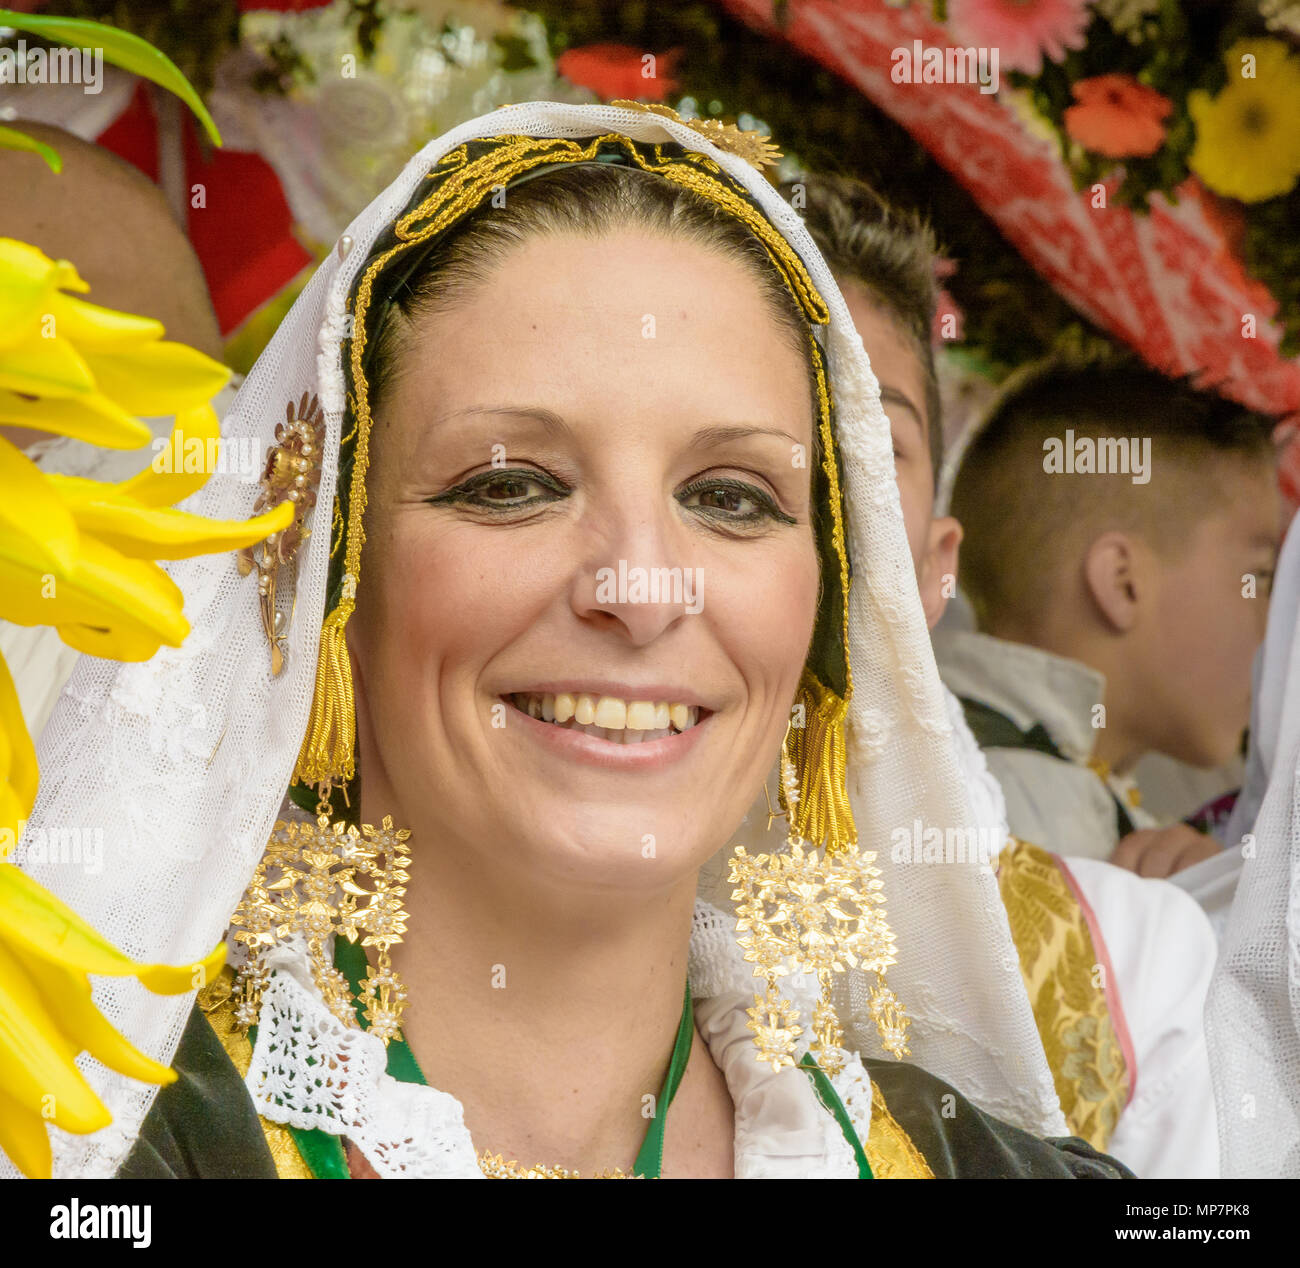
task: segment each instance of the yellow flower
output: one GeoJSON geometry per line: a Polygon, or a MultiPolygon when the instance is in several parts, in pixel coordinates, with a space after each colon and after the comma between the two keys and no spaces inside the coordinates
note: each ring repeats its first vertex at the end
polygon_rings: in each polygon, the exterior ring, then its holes
{"type": "Polygon", "coordinates": [[[0,422],[56,432],[110,448],[135,448],[149,443],[151,432],[135,415],[167,415],[206,404],[229,381],[230,371],[220,363],[185,345],[162,341],[163,325],[152,319],[109,310],[63,292],[89,289],[68,261],[54,261],[29,244],[0,237],[0,422]]]}
{"type": "Polygon", "coordinates": [[[1196,126],[1196,141],[1188,165],[1214,192],[1246,202],[1257,202],[1288,193],[1300,177],[1300,129],[1296,125],[1296,104],[1300,97],[1300,59],[1290,56],[1286,44],[1267,38],[1238,41],[1224,54],[1229,78],[1223,90],[1213,98],[1201,90],[1188,94],[1188,110],[1196,126]],[[1242,59],[1253,58],[1253,78],[1242,73],[1251,65],[1242,59]]]}
{"type": "Polygon", "coordinates": [[[219,972],[226,956],[224,943],[197,964],[175,967],[135,963],[113,947],[55,897],[12,864],[0,863],[0,1072],[0,1146],[28,1177],[49,1177],[52,1156],[46,1130],[48,1121],[72,1133],[96,1132],[112,1119],[74,1062],[75,1055],[84,1049],[110,1069],[143,1081],[166,1084],[177,1078],[173,1071],[139,1052],[97,1012],[86,973],[137,977],[147,989],[160,994],[179,994],[203,985],[219,972]]]}
{"type": "MultiPolygon", "coordinates": [[[[247,521],[213,521],[172,508],[203,485],[209,473],[146,469],[129,480],[111,483],[47,474],[0,436],[0,617],[23,625],[52,625],[66,644],[90,654],[129,662],[150,659],[162,645],[178,646],[188,633],[181,591],[154,561],[238,549],[288,527],[295,510],[290,502],[247,521]]],[[[87,973],[136,977],[151,991],[174,995],[203,985],[224,963],[224,944],[199,964],[176,967],[138,964],[119,952],[55,897],[5,859],[37,795],[38,766],[9,671],[0,658],[0,1146],[28,1176],[48,1176],[52,1167],[47,1122],[79,1134],[99,1130],[111,1118],[73,1061],[83,1049],[120,1074],[156,1083],[172,1082],[174,1073],[135,1050],[94,1008],[87,973]]],[[[150,319],[104,309],[63,292],[88,289],[68,262],[51,260],[31,245],[0,238],[0,423],[36,428],[115,448],[141,447],[153,436],[136,415],[174,415],[173,448],[198,444],[204,452],[220,435],[210,400],[229,378],[228,369],[187,346],[162,341],[163,327],[150,319]]]]}

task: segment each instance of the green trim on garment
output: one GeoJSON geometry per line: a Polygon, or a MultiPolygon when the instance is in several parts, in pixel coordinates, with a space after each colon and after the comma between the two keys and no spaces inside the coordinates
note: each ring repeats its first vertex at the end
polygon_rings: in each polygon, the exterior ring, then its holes
{"type": "Polygon", "coordinates": [[[820,1102],[835,1118],[846,1140],[853,1150],[859,1171],[859,1179],[874,1179],[867,1157],[847,1112],[827,1075],[817,1064],[810,1051],[799,1063],[799,1068],[808,1073],[820,1102]]]}
{"type": "MultiPolygon", "coordinates": [[[[692,1001],[688,982],[686,987],[682,1014],[670,1062],[650,1126],[634,1164],[634,1174],[648,1178],[659,1178],[661,1174],[667,1111],[680,1085],[690,1054],[694,1031],[692,1001]]],[[[316,1178],[351,1178],[342,1137],[319,1129],[301,1129],[290,1127],[290,1131],[305,1163],[316,1178]]],[[[387,1073],[397,1081],[428,1085],[412,1051],[404,1039],[393,1039],[387,1048],[387,1073]]],[[[367,966],[366,956],[361,946],[336,937],[334,964],[346,977],[353,995],[358,994],[367,966]]],[[[256,1044],[256,1031],[254,1027],[249,1037],[256,1044]]],[[[367,1025],[362,1015],[360,1021],[363,1028],[367,1025]]]]}

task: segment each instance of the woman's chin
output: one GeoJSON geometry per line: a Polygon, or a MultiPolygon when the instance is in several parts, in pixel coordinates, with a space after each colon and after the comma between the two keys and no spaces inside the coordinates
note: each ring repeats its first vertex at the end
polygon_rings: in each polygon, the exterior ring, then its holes
{"type": "Polygon", "coordinates": [[[636,891],[657,890],[693,879],[702,864],[718,850],[719,842],[704,837],[699,823],[683,824],[678,815],[662,806],[609,805],[587,802],[578,807],[555,805],[543,810],[528,824],[519,823],[515,839],[528,853],[535,874],[549,874],[564,884],[636,891]]]}

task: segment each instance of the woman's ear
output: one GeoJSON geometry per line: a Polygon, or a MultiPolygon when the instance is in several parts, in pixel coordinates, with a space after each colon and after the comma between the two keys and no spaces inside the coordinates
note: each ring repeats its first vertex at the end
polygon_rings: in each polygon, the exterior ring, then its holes
{"type": "Polygon", "coordinates": [[[941,618],[949,601],[956,590],[959,550],[963,535],[962,525],[953,517],[946,516],[932,519],[929,525],[919,583],[921,597],[928,628],[933,630],[941,618]]]}

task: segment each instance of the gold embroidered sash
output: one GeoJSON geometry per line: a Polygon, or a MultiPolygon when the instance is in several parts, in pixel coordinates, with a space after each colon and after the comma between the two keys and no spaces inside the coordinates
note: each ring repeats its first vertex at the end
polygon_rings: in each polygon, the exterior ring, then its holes
{"type": "Polygon", "coordinates": [[[998,881],[1035,1019],[1070,1132],[1104,1152],[1131,1093],[1132,1080],[1106,992],[1109,967],[1099,959],[1085,912],[1056,857],[1044,850],[1014,839],[999,859],[998,881]]]}

